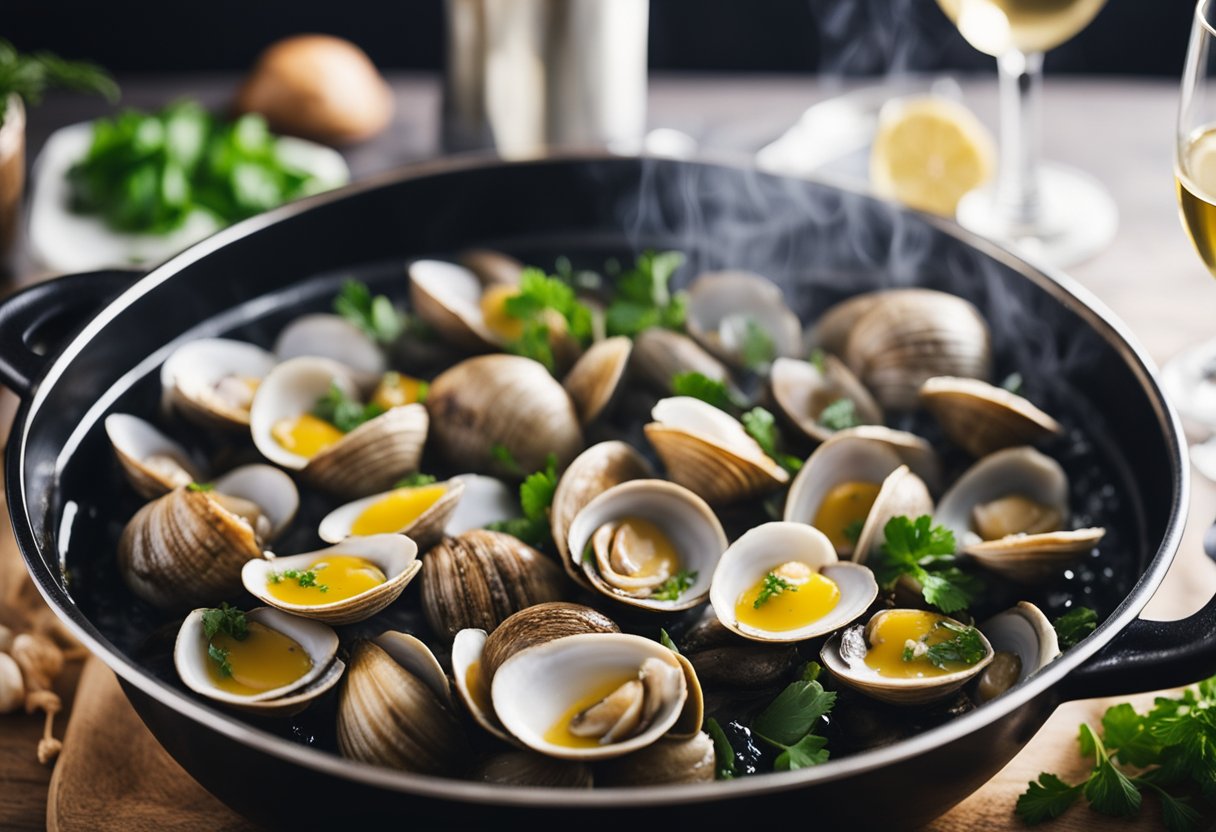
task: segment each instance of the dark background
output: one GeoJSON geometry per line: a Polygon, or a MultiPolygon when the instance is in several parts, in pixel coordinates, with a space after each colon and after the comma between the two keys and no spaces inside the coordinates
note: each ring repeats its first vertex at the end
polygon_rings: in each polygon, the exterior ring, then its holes
{"type": "MultiPolygon", "coordinates": [[[[208,2],[132,0],[93,2],[50,0],[0,0],[0,33],[22,49],[51,49],[67,57],[92,59],[117,72],[245,70],[263,46],[282,36],[309,31],[341,35],[360,45],[385,69],[439,69],[443,59],[442,0],[212,0],[208,2]]],[[[946,20],[933,0],[651,0],[650,63],[657,70],[755,72],[835,72],[847,74],[992,68],[992,60],[972,50],[946,20]]],[[[1048,55],[1048,72],[1179,75],[1195,0],[1111,0],[1091,26],[1073,40],[1048,55]]]]}

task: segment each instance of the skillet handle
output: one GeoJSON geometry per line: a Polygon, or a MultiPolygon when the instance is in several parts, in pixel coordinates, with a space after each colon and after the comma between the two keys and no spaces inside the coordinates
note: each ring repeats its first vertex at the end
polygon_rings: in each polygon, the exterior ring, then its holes
{"type": "Polygon", "coordinates": [[[146,272],[131,270],[106,270],[64,276],[35,284],[11,295],[0,303],[0,382],[22,398],[28,397],[35,383],[64,342],[108,301],[134,283],[146,272]]]}
{"type": "Polygon", "coordinates": [[[1193,684],[1216,673],[1216,596],[1200,610],[1190,617],[1175,621],[1136,620],[1106,646],[1064,679],[1059,689],[1065,700],[1126,695],[1193,684]]]}

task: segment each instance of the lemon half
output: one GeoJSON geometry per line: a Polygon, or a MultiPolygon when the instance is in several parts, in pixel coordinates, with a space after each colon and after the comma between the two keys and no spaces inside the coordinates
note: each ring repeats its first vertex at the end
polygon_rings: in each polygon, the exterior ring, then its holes
{"type": "Polygon", "coordinates": [[[970,110],[960,103],[940,96],[923,96],[891,100],[882,109],[870,159],[871,184],[877,193],[918,209],[953,218],[961,196],[990,180],[995,166],[995,144],[989,132],[970,110]]]}

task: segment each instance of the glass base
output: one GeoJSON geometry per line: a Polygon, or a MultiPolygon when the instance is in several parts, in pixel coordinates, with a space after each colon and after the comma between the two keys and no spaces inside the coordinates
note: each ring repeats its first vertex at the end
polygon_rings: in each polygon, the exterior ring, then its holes
{"type": "Polygon", "coordinates": [[[1162,369],[1162,383],[1168,398],[1178,411],[1188,438],[1192,440],[1190,458],[1197,471],[1210,480],[1216,481],[1216,391],[1216,338],[1199,344],[1180,353],[1169,360],[1162,369]]]}
{"type": "Polygon", "coordinates": [[[1117,229],[1118,213],[1113,199],[1098,181],[1084,172],[1065,166],[1047,163],[1040,166],[1041,217],[1031,225],[1010,222],[996,203],[995,185],[971,191],[959,202],[956,219],[964,227],[976,233],[1021,249],[1029,257],[1057,267],[1074,265],[1097,254],[1109,245],[1117,229]]]}

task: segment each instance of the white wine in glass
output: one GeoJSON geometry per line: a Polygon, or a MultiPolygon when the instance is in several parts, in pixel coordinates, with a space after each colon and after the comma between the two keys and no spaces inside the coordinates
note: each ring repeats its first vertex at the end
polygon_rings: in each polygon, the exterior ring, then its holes
{"type": "Polygon", "coordinates": [[[1216,276],[1216,127],[1202,127],[1181,142],[1178,151],[1175,174],[1179,204],[1184,226],[1202,260],[1210,271],[1216,276]]]}
{"type": "Polygon", "coordinates": [[[1022,246],[1027,252],[1056,265],[1067,265],[1088,258],[1109,244],[1117,225],[1117,211],[1109,194],[1095,179],[1079,171],[1055,164],[1043,165],[1039,160],[1040,112],[1043,54],[1077,34],[1097,16],[1107,0],[936,0],[970,45],[997,58],[1001,106],[1000,163],[996,183],[966,195],[958,206],[957,218],[962,225],[985,236],[1022,246]]]}

